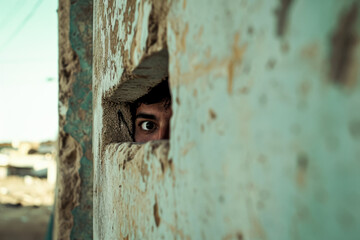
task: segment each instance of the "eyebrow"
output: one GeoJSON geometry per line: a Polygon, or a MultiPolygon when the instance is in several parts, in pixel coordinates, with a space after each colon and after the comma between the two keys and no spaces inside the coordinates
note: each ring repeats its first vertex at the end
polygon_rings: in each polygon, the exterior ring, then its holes
{"type": "Polygon", "coordinates": [[[142,118],[147,119],[156,120],[156,119],[155,115],[152,114],[140,113],[136,115],[135,119],[142,118]]]}

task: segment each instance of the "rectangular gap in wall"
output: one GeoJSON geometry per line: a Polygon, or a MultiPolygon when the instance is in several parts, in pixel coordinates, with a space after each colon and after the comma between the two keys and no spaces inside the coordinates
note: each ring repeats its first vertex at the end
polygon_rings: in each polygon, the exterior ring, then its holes
{"type": "Polygon", "coordinates": [[[106,145],[110,143],[134,141],[134,118],[133,103],[138,99],[145,95],[156,86],[163,81],[168,81],[168,72],[169,58],[168,51],[166,48],[162,50],[144,58],[136,68],[131,73],[126,75],[126,80],[120,84],[116,89],[111,92],[110,96],[106,97],[103,102],[103,121],[104,125],[103,132],[103,144],[106,145]]]}

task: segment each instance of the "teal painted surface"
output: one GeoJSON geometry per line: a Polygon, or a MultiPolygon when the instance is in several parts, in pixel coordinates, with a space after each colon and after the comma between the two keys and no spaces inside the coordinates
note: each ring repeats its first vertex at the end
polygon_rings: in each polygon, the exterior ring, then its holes
{"type": "Polygon", "coordinates": [[[80,161],[80,167],[79,172],[81,181],[80,194],[80,204],[72,211],[74,223],[71,233],[71,239],[92,239],[93,234],[92,227],[92,213],[93,209],[92,198],[93,179],[92,138],[92,47],[92,0],[82,0],[80,1],[75,1],[71,4],[70,11],[70,40],[72,49],[76,52],[80,65],[80,71],[75,76],[76,80],[72,86],[72,95],[69,100],[69,105],[66,117],[66,123],[64,127],[64,131],[70,134],[81,146],[83,155],[80,161]]]}
{"type": "Polygon", "coordinates": [[[183,213],[177,220],[178,231],[195,239],[334,239],[360,239],[360,207],[360,176],[358,172],[360,164],[360,110],[360,76],[358,71],[360,56],[359,42],[360,26],[360,1],[295,1],[192,1],[178,1],[173,5],[169,17],[168,42],[170,58],[170,78],[174,100],[170,145],[170,156],[176,169],[185,173],[177,177],[173,195],[178,196],[175,213],[183,213]],[[339,71],[340,77],[333,71],[339,71]],[[341,66],[343,60],[346,64],[341,66]]]}
{"type": "MultiPolygon", "coordinates": [[[[169,72],[173,101],[169,153],[152,154],[152,142],[142,145],[111,144],[105,147],[105,153],[100,154],[104,121],[113,121],[100,110],[105,96],[120,78],[113,78],[112,71],[122,74],[122,58],[134,56],[100,55],[112,29],[111,24],[104,26],[97,22],[98,62],[115,61],[118,68],[105,67],[105,71],[94,74],[97,86],[95,119],[98,123],[94,139],[98,141],[95,172],[97,176],[95,190],[95,238],[101,239],[230,239],[319,240],[360,239],[360,175],[358,171],[360,164],[360,77],[358,69],[360,57],[360,1],[323,0],[316,2],[309,0],[252,0],[219,1],[215,0],[189,1],[172,1],[166,21],[167,42],[170,58],[169,72]]],[[[140,20],[120,23],[129,26],[146,36],[147,21],[140,20]]],[[[141,42],[119,31],[119,39],[129,41],[125,46],[141,46],[141,42]]],[[[138,8],[135,13],[141,20],[146,8],[138,8]]],[[[113,12],[99,7],[97,18],[102,19],[103,12],[113,12]]],[[[115,17],[123,12],[113,10],[115,17]]]]}

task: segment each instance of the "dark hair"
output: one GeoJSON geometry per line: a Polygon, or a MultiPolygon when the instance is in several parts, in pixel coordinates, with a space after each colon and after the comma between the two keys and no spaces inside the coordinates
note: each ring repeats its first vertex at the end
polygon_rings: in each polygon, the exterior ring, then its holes
{"type": "Polygon", "coordinates": [[[167,78],[154,87],[145,95],[134,101],[134,103],[132,104],[136,112],[137,107],[138,107],[142,104],[153,104],[158,103],[164,101],[164,107],[167,109],[171,104],[171,95],[169,89],[168,78],[167,78]]]}
{"type": "Polygon", "coordinates": [[[130,103],[130,110],[132,118],[132,130],[131,133],[129,127],[128,130],[134,142],[135,121],[135,117],[137,109],[141,104],[148,104],[146,105],[162,102],[164,102],[164,108],[167,109],[171,106],[171,96],[169,88],[168,79],[167,77],[166,79],[161,82],[150,90],[148,93],[134,101],[133,103],[130,103]]]}

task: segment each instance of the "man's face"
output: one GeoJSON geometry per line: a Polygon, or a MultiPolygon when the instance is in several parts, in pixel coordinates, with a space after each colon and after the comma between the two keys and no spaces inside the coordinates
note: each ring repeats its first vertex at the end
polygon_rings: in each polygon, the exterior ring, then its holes
{"type": "Polygon", "coordinates": [[[171,107],[165,108],[164,100],[163,102],[152,104],[142,104],[138,107],[136,111],[135,122],[135,142],[145,142],[153,140],[169,139],[169,130],[170,120],[172,113],[171,107]]]}

